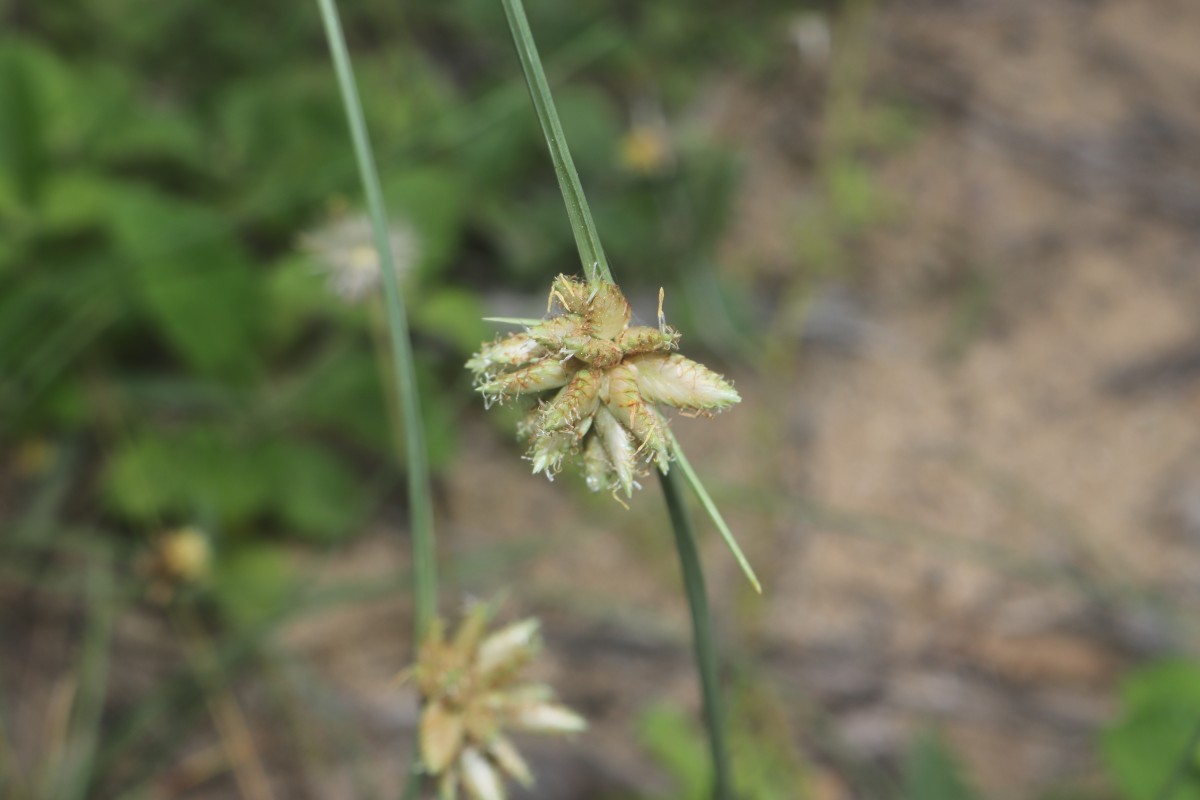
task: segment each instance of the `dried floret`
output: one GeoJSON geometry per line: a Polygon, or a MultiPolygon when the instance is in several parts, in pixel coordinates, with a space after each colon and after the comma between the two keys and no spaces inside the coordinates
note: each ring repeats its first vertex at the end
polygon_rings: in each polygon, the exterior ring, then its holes
{"type": "Polygon", "coordinates": [[[441,800],[457,800],[461,786],[472,800],[505,800],[504,778],[508,777],[528,787],[533,781],[531,770],[504,734],[506,729],[554,733],[574,733],[586,729],[586,720],[555,701],[553,692],[545,685],[520,683],[521,671],[540,651],[539,622],[528,618],[487,635],[486,628],[493,611],[489,605],[476,605],[465,618],[453,639],[448,641],[441,621],[432,624],[419,650],[417,663],[403,675],[414,682],[423,700],[419,728],[419,750],[425,771],[437,779],[441,800]]]}

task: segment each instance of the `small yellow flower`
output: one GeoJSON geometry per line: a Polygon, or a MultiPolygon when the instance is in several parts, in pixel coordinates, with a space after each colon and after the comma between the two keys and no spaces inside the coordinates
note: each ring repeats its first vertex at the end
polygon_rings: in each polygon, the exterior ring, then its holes
{"type": "Polygon", "coordinates": [[[468,614],[452,638],[448,638],[441,620],[435,621],[420,647],[416,664],[401,676],[414,682],[423,701],[419,729],[419,749],[424,768],[438,780],[439,800],[456,800],[460,785],[472,800],[505,800],[505,777],[527,786],[533,783],[532,772],[505,734],[508,730],[573,734],[586,728],[586,720],[555,701],[549,686],[520,683],[520,674],[540,649],[539,622],[529,618],[486,635],[492,607],[479,603],[468,614]]]}
{"type": "Polygon", "coordinates": [[[162,533],[154,541],[152,551],[142,558],[139,565],[141,570],[149,579],[148,594],[152,600],[163,603],[168,602],[177,587],[201,583],[208,578],[211,567],[211,547],[205,534],[196,527],[190,526],[162,533]]]}
{"type": "Polygon", "coordinates": [[[31,438],[21,443],[15,452],[14,465],[17,473],[22,477],[34,477],[44,474],[53,463],[56,453],[56,448],[54,444],[43,438],[31,438]]]}
{"type": "Polygon", "coordinates": [[[731,383],[703,365],[674,352],[680,334],[664,323],[660,305],[658,327],[630,326],[630,306],[615,284],[601,283],[595,287],[561,274],[553,283],[550,298],[558,313],[524,331],[485,345],[465,366],[473,371],[487,405],[555,389],[557,393],[533,411],[518,430],[529,442],[533,471],[552,477],[569,455],[581,456],[586,480],[591,490],[622,490],[629,496],[648,463],[667,473],[671,457],[667,424],[658,407],[666,406],[703,414],[723,410],[741,400],[731,383]]]}
{"type": "Polygon", "coordinates": [[[672,156],[671,143],[667,132],[662,126],[652,125],[641,125],[633,128],[625,135],[620,146],[620,160],[623,166],[630,171],[642,175],[650,176],[662,173],[670,164],[672,156]]]}

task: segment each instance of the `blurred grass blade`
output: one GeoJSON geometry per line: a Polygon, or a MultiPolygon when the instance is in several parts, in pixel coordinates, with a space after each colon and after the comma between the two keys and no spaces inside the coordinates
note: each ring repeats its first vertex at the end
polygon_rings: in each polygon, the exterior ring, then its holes
{"type": "Polygon", "coordinates": [[[691,524],[684,504],[677,473],[673,471],[659,475],[673,529],[692,620],[694,653],[700,676],[705,719],[713,764],[713,781],[712,796],[718,800],[728,800],[733,797],[726,732],[726,721],[720,688],[718,667],[702,567],[691,524]]]}
{"type": "Polygon", "coordinates": [[[94,564],[88,577],[88,604],[90,612],[89,624],[83,645],[78,688],[72,713],[65,759],[56,768],[63,785],[52,795],[61,800],[82,800],[89,795],[95,776],[94,766],[101,732],[101,719],[107,688],[111,641],[118,603],[110,562],[107,556],[94,564]]]}
{"type": "Polygon", "coordinates": [[[343,33],[334,0],[318,0],[322,18],[347,116],[360,173],[369,208],[376,248],[380,260],[398,393],[401,401],[404,425],[414,566],[415,641],[421,641],[426,626],[436,613],[437,590],[432,507],[428,460],[418,396],[415,370],[407,319],[389,240],[387,216],[364,117],[343,33]]]}
{"type": "Polygon", "coordinates": [[[537,116],[549,149],[585,274],[592,285],[601,281],[614,282],[600,242],[599,236],[570,153],[521,0],[502,0],[503,5],[537,116]]]}
{"type": "Polygon", "coordinates": [[[762,594],[762,588],[759,580],[714,502],[688,460],[673,432],[668,431],[676,458],[676,464],[682,470],[692,489],[709,515],[745,575],[757,592],[762,594]]]}

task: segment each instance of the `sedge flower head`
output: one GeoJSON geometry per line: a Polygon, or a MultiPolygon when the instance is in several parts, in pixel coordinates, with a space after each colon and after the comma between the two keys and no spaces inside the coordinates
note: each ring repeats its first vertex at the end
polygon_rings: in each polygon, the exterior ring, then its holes
{"type": "Polygon", "coordinates": [[[402,676],[414,682],[423,702],[419,726],[419,750],[424,769],[438,780],[439,800],[458,800],[460,787],[471,800],[504,800],[507,778],[526,786],[533,785],[532,772],[506,733],[514,731],[572,734],[586,729],[585,719],[555,701],[553,691],[545,685],[524,683],[520,675],[540,650],[539,623],[534,618],[517,622],[490,633],[486,630],[493,609],[488,604],[475,605],[453,636],[448,636],[441,620],[434,621],[419,649],[417,663],[402,676]]]}
{"type": "MultiPolygon", "coordinates": [[[[302,237],[301,245],[317,262],[320,269],[326,276],[328,290],[350,304],[358,304],[379,291],[383,277],[370,219],[362,214],[337,219],[302,237]]],[[[416,233],[406,225],[394,223],[388,232],[388,243],[398,280],[402,279],[417,262],[419,252],[416,233]]]]}
{"type": "Polygon", "coordinates": [[[670,463],[670,436],[660,407],[670,407],[704,415],[727,408],[741,399],[729,381],[703,365],[675,352],[680,334],[664,322],[660,301],[658,327],[630,325],[631,308],[619,289],[608,281],[593,285],[562,275],[553,282],[550,298],[551,316],[524,331],[484,345],[466,365],[476,374],[477,388],[488,405],[552,391],[554,396],[539,403],[519,428],[528,442],[533,471],[552,478],[570,456],[580,458],[588,486],[594,491],[609,490],[630,495],[637,479],[651,464],[666,474],[670,463]]]}

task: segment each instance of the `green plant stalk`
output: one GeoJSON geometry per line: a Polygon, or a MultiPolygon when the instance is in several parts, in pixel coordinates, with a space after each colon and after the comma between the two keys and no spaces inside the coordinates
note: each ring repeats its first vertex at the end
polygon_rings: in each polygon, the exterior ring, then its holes
{"type": "Polygon", "coordinates": [[[406,313],[388,237],[387,215],[362,108],[336,6],[335,0],[318,0],[322,18],[347,116],[360,173],[369,208],[376,248],[380,259],[397,387],[403,416],[414,566],[415,642],[420,642],[428,625],[437,612],[437,582],[428,458],[420,410],[413,356],[406,313]]]}
{"type": "MultiPolygon", "coordinates": [[[[389,241],[387,217],[382,192],[348,52],[334,0],[318,0],[322,18],[348,120],[361,178],[367,198],[376,248],[380,259],[398,394],[401,402],[404,427],[410,510],[410,525],[413,544],[414,600],[414,651],[437,614],[437,584],[432,505],[428,458],[419,403],[414,362],[406,313],[389,241]]],[[[419,755],[414,755],[403,793],[404,798],[415,797],[419,788],[419,755]]]]}
{"type": "Polygon", "coordinates": [[[712,795],[715,800],[729,800],[732,796],[731,776],[726,735],[726,718],[720,689],[718,665],[703,571],[690,520],[683,499],[677,472],[671,471],[659,476],[672,525],[692,621],[694,653],[700,676],[704,713],[713,764],[713,778],[712,795]]]}
{"type": "MultiPolygon", "coordinates": [[[[507,17],[535,110],[548,146],[588,283],[614,282],[600,243],[595,224],[578,178],[524,10],[522,0],[501,0],[507,17]]],[[[732,783],[711,621],[709,616],[702,570],[690,524],[683,505],[677,474],[673,470],[660,478],[673,527],[691,613],[697,666],[700,675],[708,734],[713,763],[713,797],[717,800],[730,800],[732,783]]],[[[685,469],[691,484],[756,588],[758,583],[703,486],[688,465],[685,469]]],[[[677,442],[671,441],[679,464],[688,464],[677,442]]]]}
{"type": "Polygon", "coordinates": [[[757,593],[762,594],[762,588],[760,582],[720,512],[697,474],[694,470],[674,434],[667,428],[676,464],[683,472],[686,479],[708,514],[745,575],[757,593]]]}
{"type": "Polygon", "coordinates": [[[501,0],[507,17],[535,110],[547,144],[562,194],[585,274],[590,284],[614,281],[607,261],[563,131],[521,0],[501,0]]]}

